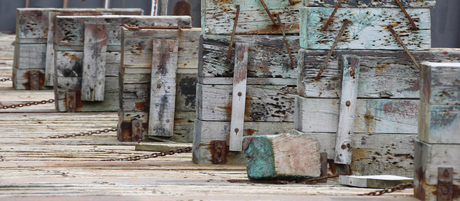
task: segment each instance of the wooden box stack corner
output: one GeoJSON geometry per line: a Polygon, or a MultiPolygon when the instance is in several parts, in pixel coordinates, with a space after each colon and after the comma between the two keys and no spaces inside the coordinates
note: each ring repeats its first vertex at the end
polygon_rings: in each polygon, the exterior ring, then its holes
{"type": "Polygon", "coordinates": [[[261,1],[225,1],[203,0],[202,5],[202,34],[200,42],[200,61],[198,71],[197,98],[197,118],[195,122],[194,132],[193,161],[200,164],[244,164],[245,160],[241,142],[243,136],[270,135],[290,132],[293,128],[294,114],[294,96],[297,92],[296,86],[297,70],[295,66],[297,59],[297,52],[300,48],[299,37],[299,9],[301,5],[300,1],[296,1],[292,4],[288,1],[269,0],[261,1]]]}
{"type": "Polygon", "coordinates": [[[418,77],[418,62],[425,60],[439,61],[458,54],[458,50],[450,51],[445,56],[441,50],[431,50],[430,21],[430,8],[434,6],[435,1],[426,1],[408,0],[399,5],[397,1],[338,1],[303,0],[304,7],[300,8],[300,44],[298,68],[298,95],[296,99],[295,128],[294,133],[318,139],[321,152],[327,152],[328,159],[339,166],[349,164],[354,175],[372,175],[387,174],[411,177],[413,167],[413,144],[417,136],[417,126],[419,90],[418,77]]]}
{"type": "Polygon", "coordinates": [[[121,27],[125,24],[132,24],[138,26],[164,26],[166,27],[189,26],[190,17],[184,17],[172,16],[167,18],[156,16],[103,15],[101,16],[56,16],[55,37],[54,43],[55,47],[55,84],[56,110],[63,112],[116,111],[120,108],[119,93],[119,68],[121,60],[121,27]],[[97,39],[99,43],[94,43],[97,39]],[[97,57],[91,55],[97,55],[97,57]]]}
{"type": "Polygon", "coordinates": [[[419,123],[418,127],[419,131],[419,139],[415,142],[414,183],[414,193],[417,198],[423,200],[460,200],[460,161],[458,157],[460,150],[460,83],[459,79],[460,75],[460,63],[437,63],[425,62],[421,64],[420,83],[421,87],[420,94],[421,98],[420,100],[419,123]]]}
{"type": "Polygon", "coordinates": [[[54,86],[54,60],[55,56],[54,43],[55,29],[54,24],[55,16],[68,16],[111,15],[142,15],[143,9],[67,9],[45,8],[18,8],[16,14],[16,38],[14,55],[13,74],[13,89],[25,89],[29,90],[50,89],[54,86]]]}
{"type": "Polygon", "coordinates": [[[303,136],[284,134],[279,135],[272,135],[250,136],[244,137],[243,144],[243,148],[246,161],[246,166],[248,178],[252,180],[301,180],[313,177],[319,177],[321,173],[321,168],[319,148],[317,140],[303,136]]]}
{"type": "Polygon", "coordinates": [[[201,30],[197,28],[190,28],[191,17],[177,19],[176,28],[164,29],[147,28],[138,30],[123,27],[121,35],[121,63],[119,72],[120,86],[119,93],[120,99],[118,133],[118,140],[123,141],[136,141],[140,138],[146,140],[165,137],[177,142],[193,142],[193,122],[196,117],[196,91],[199,41],[201,30]],[[135,128],[137,123],[140,127],[138,134],[135,128]]]}

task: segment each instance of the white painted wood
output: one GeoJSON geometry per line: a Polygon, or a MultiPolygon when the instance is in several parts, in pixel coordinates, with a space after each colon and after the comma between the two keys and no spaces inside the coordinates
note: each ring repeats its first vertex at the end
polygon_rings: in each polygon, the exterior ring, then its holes
{"type": "MultiPolygon", "coordinates": [[[[342,1],[339,8],[357,8],[355,7],[362,8],[368,7],[377,8],[399,8],[398,4],[393,0],[373,1],[351,0],[342,1]]],[[[432,8],[436,5],[436,0],[405,0],[401,1],[402,5],[406,8],[432,8]]],[[[309,7],[333,7],[337,4],[338,0],[302,0],[303,5],[309,7]]]]}
{"type": "Polygon", "coordinates": [[[460,63],[445,63],[423,62],[421,71],[420,76],[421,94],[421,101],[428,103],[432,105],[445,105],[460,104],[460,63]]]}
{"type": "Polygon", "coordinates": [[[85,23],[84,51],[82,71],[82,88],[81,101],[104,101],[105,75],[105,70],[106,56],[107,42],[108,36],[107,38],[108,23],[85,23]]]}
{"type": "Polygon", "coordinates": [[[148,130],[149,135],[154,136],[164,136],[168,137],[173,135],[174,125],[175,104],[176,94],[176,74],[178,50],[178,40],[153,39],[151,82],[150,89],[150,109],[148,125],[149,125],[148,130]]]}
{"type": "Polygon", "coordinates": [[[423,101],[420,101],[419,118],[418,126],[419,140],[429,143],[454,144],[460,144],[460,105],[432,105],[423,101]]]}
{"type": "Polygon", "coordinates": [[[357,187],[372,188],[385,188],[395,186],[400,184],[412,182],[413,178],[397,176],[395,175],[376,175],[360,176],[350,175],[352,176],[346,175],[340,175],[339,178],[339,184],[344,185],[357,187]]]}
{"type": "Polygon", "coordinates": [[[359,57],[351,56],[343,56],[342,59],[343,72],[342,83],[342,92],[340,98],[340,108],[339,115],[338,130],[336,135],[335,156],[335,164],[350,164],[352,156],[351,147],[352,136],[354,132],[354,122],[356,106],[357,103],[358,85],[360,66],[359,57]]]}
{"type": "Polygon", "coordinates": [[[46,54],[45,75],[45,86],[54,86],[54,76],[55,72],[54,69],[54,61],[55,55],[54,57],[55,52],[54,47],[54,18],[56,14],[55,12],[48,12],[48,32],[47,37],[46,54]]]}
{"type": "Polygon", "coordinates": [[[232,104],[231,123],[229,151],[242,151],[242,141],[243,135],[246,98],[247,69],[248,55],[248,51],[249,43],[236,43],[235,54],[236,54],[235,59],[233,83],[232,104]]]}

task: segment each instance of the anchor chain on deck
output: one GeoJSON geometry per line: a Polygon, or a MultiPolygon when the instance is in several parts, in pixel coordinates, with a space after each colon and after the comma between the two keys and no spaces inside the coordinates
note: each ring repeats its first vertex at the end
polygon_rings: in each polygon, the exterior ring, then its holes
{"type": "Polygon", "coordinates": [[[19,104],[16,104],[4,106],[0,106],[0,109],[6,109],[19,107],[30,106],[42,104],[54,103],[56,101],[53,99],[48,99],[50,100],[35,101],[22,104],[23,103],[19,104]]]}
{"type": "Polygon", "coordinates": [[[160,152],[156,152],[151,154],[136,156],[129,157],[116,159],[111,159],[101,160],[104,161],[137,161],[143,159],[156,158],[160,156],[173,155],[177,153],[183,153],[190,152],[192,149],[192,147],[188,147],[184,148],[181,148],[174,150],[160,152]]]}
{"type": "Polygon", "coordinates": [[[382,190],[375,191],[363,194],[358,195],[360,196],[380,196],[387,193],[392,193],[399,190],[403,190],[407,188],[413,188],[413,182],[409,182],[411,183],[400,184],[396,186],[386,188],[382,190]]]}
{"type": "Polygon", "coordinates": [[[0,78],[0,82],[12,81],[12,78],[10,77],[6,77],[8,78],[0,78]]]}
{"type": "Polygon", "coordinates": [[[117,128],[113,127],[114,128],[104,129],[97,130],[91,131],[83,132],[68,134],[58,135],[43,137],[40,138],[49,139],[66,138],[76,137],[83,136],[90,136],[94,134],[106,133],[111,132],[116,132],[117,130],[117,128]]]}

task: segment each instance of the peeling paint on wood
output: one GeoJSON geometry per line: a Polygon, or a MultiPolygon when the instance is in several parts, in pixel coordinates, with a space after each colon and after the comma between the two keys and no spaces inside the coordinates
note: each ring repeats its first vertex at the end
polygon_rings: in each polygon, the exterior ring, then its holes
{"type": "MultiPolygon", "coordinates": [[[[342,2],[340,8],[364,8],[368,7],[377,8],[399,8],[399,7],[394,0],[348,0],[342,2]]],[[[401,0],[401,4],[406,8],[432,8],[436,5],[436,0],[401,0]]],[[[333,7],[337,4],[338,0],[302,0],[304,6],[313,7],[333,7]]]]}
{"type": "Polygon", "coordinates": [[[425,102],[432,105],[439,105],[460,104],[460,63],[436,63],[426,62],[422,64],[422,69],[420,74],[421,94],[421,101],[425,102]]]}
{"type": "Polygon", "coordinates": [[[302,48],[309,49],[329,49],[337,36],[343,20],[347,19],[353,22],[346,29],[335,49],[373,49],[402,50],[403,48],[386,27],[391,24],[409,50],[422,50],[431,48],[431,29],[430,9],[405,9],[415,22],[419,30],[415,31],[411,31],[411,25],[400,8],[356,8],[338,9],[327,31],[322,31],[322,26],[329,17],[334,8],[305,7],[300,9],[301,13],[301,17],[300,44],[302,48]]]}

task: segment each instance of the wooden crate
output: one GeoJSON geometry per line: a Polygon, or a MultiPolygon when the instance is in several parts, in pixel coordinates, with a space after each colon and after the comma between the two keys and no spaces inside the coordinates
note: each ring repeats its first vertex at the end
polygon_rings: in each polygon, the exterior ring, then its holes
{"type": "Polygon", "coordinates": [[[395,31],[401,38],[408,49],[415,50],[422,50],[431,48],[431,26],[430,11],[428,8],[406,9],[408,13],[414,21],[419,30],[415,31],[411,30],[412,26],[400,8],[339,8],[335,14],[332,21],[326,31],[321,30],[335,8],[319,7],[302,7],[300,10],[301,19],[300,24],[300,43],[302,48],[309,49],[330,49],[336,38],[343,24],[342,22],[345,18],[353,22],[348,24],[335,49],[354,49],[395,50],[402,50],[403,48],[388,29],[387,26],[392,25],[395,31]]]}
{"type": "Polygon", "coordinates": [[[201,32],[199,28],[185,29],[180,30],[176,29],[153,29],[131,30],[122,27],[121,47],[120,82],[119,94],[120,98],[118,137],[119,141],[131,141],[133,133],[132,130],[132,124],[133,120],[142,120],[144,128],[142,132],[144,140],[148,140],[151,137],[171,137],[173,141],[180,142],[192,142],[193,132],[193,122],[196,117],[195,107],[197,75],[199,40],[201,32]],[[154,39],[171,39],[178,40],[178,49],[177,60],[175,104],[169,106],[174,108],[174,125],[172,133],[162,132],[153,132],[148,129],[159,121],[152,121],[149,115],[150,107],[156,107],[151,102],[151,82],[152,60],[160,53],[153,50],[154,39]]]}
{"type": "MultiPolygon", "coordinates": [[[[55,81],[56,109],[59,111],[67,111],[67,102],[66,93],[71,92],[76,92],[76,111],[116,111],[120,108],[119,99],[119,87],[118,68],[121,61],[121,38],[122,32],[120,27],[124,24],[132,24],[140,26],[168,26],[172,27],[183,26],[189,26],[191,21],[191,17],[185,16],[181,17],[177,16],[164,17],[138,16],[107,15],[105,16],[57,16],[55,21],[56,25],[55,38],[55,61],[56,65],[55,72],[55,81]],[[99,73],[95,73],[100,77],[95,78],[91,77],[91,74],[87,74],[90,81],[96,79],[96,87],[105,83],[105,91],[99,91],[98,97],[104,97],[104,101],[93,101],[89,100],[83,101],[85,97],[81,95],[87,85],[85,83],[85,70],[89,69],[85,63],[85,59],[84,55],[86,51],[92,51],[98,50],[102,62],[99,73]],[[99,46],[84,50],[84,46],[85,40],[91,40],[95,38],[91,37],[84,37],[86,32],[85,27],[89,24],[100,24],[105,25],[106,31],[98,32],[106,34],[104,37],[105,44],[99,50],[99,46]]],[[[90,92],[95,94],[95,91],[90,92]]]]}
{"type": "Polygon", "coordinates": [[[126,15],[142,15],[143,9],[67,9],[45,8],[19,8],[17,11],[15,54],[13,74],[13,87],[16,89],[30,89],[30,71],[38,71],[39,75],[39,89],[50,89],[53,85],[54,65],[54,51],[53,47],[54,33],[54,17],[57,15],[101,15],[105,14],[126,15]]]}
{"type": "MultiPolygon", "coordinates": [[[[274,16],[274,20],[277,25],[273,23],[263,6],[259,0],[242,0],[226,1],[204,0],[201,3],[201,19],[202,33],[207,34],[231,34],[237,10],[235,5],[240,5],[239,19],[235,33],[238,34],[280,34],[282,33],[278,22],[274,16]]],[[[293,0],[295,4],[291,5],[289,1],[279,0],[264,0],[265,3],[271,14],[280,14],[281,21],[286,27],[286,33],[299,33],[299,10],[301,6],[300,0],[293,0]]]]}
{"type": "MultiPolygon", "coordinates": [[[[379,1],[371,0],[346,0],[348,1],[343,1],[340,5],[341,8],[352,8],[356,7],[363,8],[371,7],[390,8],[399,8],[398,4],[393,0],[383,0],[379,1]]],[[[436,5],[436,0],[404,0],[400,1],[404,8],[432,8],[436,5]]],[[[314,7],[335,7],[338,1],[339,0],[302,0],[303,6],[314,7]]]]}
{"type": "MultiPolygon", "coordinates": [[[[292,66],[282,35],[235,35],[235,43],[248,43],[247,62],[247,81],[244,105],[243,126],[243,135],[262,135],[286,133],[292,131],[294,118],[294,99],[293,95],[297,93],[296,82],[297,66],[292,66]]],[[[232,49],[232,53],[228,63],[225,62],[229,44],[230,36],[218,35],[202,35],[200,46],[199,83],[197,87],[197,118],[195,122],[193,159],[195,163],[206,164],[217,163],[213,158],[214,144],[225,140],[225,147],[229,150],[232,113],[233,105],[232,101],[235,61],[235,54],[236,48],[232,49]]],[[[226,164],[245,164],[245,159],[242,151],[232,152],[231,151],[223,157],[226,164]]],[[[292,35],[287,37],[295,64],[297,61],[297,52],[299,48],[298,36],[292,35]]]]}

